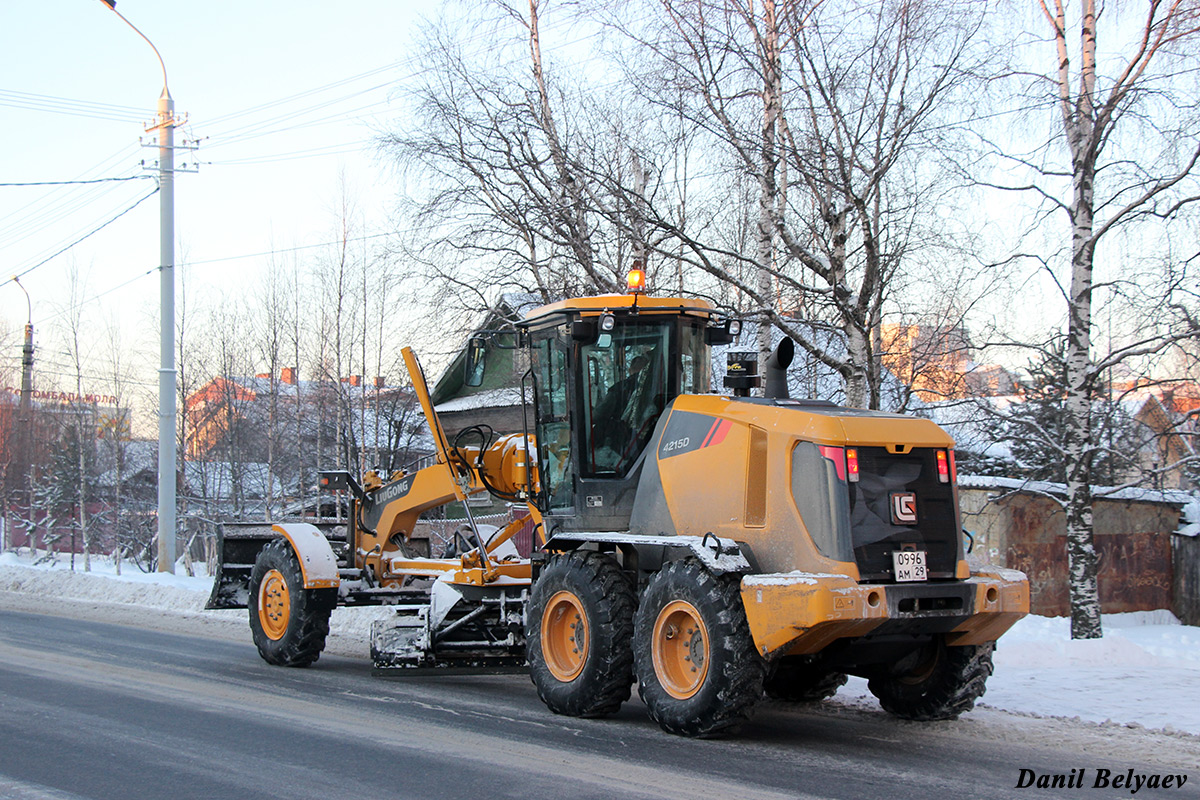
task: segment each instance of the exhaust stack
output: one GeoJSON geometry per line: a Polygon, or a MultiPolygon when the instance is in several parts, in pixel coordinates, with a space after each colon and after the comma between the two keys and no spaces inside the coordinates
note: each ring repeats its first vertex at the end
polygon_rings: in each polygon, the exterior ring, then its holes
{"type": "Polygon", "coordinates": [[[773,351],[765,364],[765,381],[764,398],[786,399],[790,397],[786,371],[794,357],[794,341],[789,337],[785,337],[773,351]]]}

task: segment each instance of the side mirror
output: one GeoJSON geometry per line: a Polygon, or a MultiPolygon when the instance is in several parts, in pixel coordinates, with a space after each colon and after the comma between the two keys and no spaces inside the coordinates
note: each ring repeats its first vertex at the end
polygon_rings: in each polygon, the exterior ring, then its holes
{"type": "Polygon", "coordinates": [[[467,342],[464,384],[470,387],[477,387],[482,384],[486,365],[486,346],[484,340],[478,337],[473,337],[467,342]]]}

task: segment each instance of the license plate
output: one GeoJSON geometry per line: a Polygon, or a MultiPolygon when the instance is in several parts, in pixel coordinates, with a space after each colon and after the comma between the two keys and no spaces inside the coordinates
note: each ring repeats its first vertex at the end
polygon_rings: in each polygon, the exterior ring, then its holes
{"type": "Polygon", "coordinates": [[[893,558],[895,581],[902,582],[925,581],[928,577],[926,562],[926,551],[893,551],[893,558]]]}

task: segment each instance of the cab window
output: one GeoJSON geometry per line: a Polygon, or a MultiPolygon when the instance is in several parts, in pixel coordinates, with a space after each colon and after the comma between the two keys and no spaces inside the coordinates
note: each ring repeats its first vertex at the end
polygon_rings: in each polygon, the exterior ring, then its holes
{"type": "Polygon", "coordinates": [[[671,323],[666,321],[652,322],[622,320],[611,334],[602,335],[596,342],[581,346],[583,413],[581,457],[584,475],[590,477],[616,477],[626,475],[653,433],[654,427],[669,398],[670,371],[671,323]]]}

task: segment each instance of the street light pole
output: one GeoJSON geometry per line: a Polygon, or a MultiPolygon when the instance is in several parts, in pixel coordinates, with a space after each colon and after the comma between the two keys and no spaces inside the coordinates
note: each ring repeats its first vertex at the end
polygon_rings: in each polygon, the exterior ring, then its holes
{"type": "Polygon", "coordinates": [[[175,256],[174,217],[174,129],[178,123],[174,115],[174,102],[169,92],[165,64],[155,45],[115,8],[115,0],[100,0],[152,47],[162,69],[163,89],[157,105],[157,124],[152,129],[158,132],[159,157],[160,233],[160,321],[158,508],[158,572],[175,572],[176,546],[176,445],[175,432],[176,406],[176,374],[174,356],[174,264],[175,256]]]}

